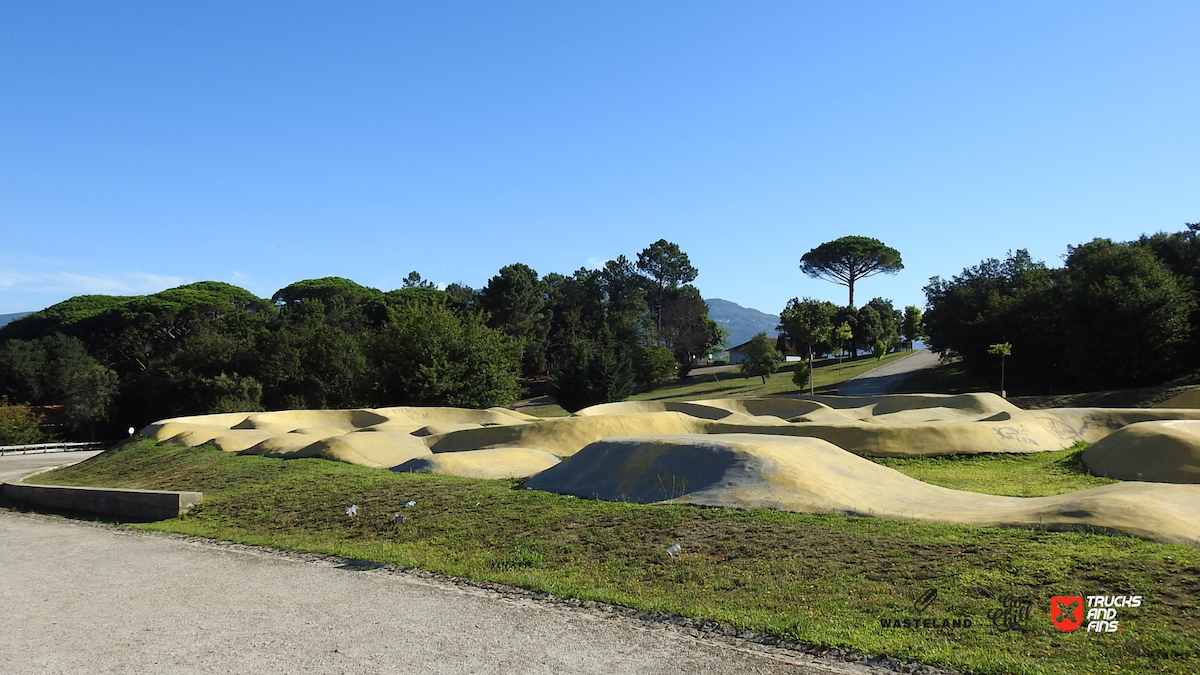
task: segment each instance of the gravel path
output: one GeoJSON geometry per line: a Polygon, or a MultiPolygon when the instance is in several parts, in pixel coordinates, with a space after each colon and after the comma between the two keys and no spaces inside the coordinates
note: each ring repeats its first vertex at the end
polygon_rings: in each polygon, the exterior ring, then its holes
{"type": "Polygon", "coordinates": [[[894,392],[904,378],[913,371],[934,367],[939,364],[939,357],[928,350],[919,350],[908,356],[869,371],[840,384],[837,393],[842,396],[876,396],[894,392]]]}

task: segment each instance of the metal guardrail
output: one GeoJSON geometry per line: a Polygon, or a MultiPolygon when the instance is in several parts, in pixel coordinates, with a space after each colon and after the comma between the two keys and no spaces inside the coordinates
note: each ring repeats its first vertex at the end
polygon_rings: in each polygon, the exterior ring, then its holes
{"type": "Polygon", "coordinates": [[[97,450],[103,450],[110,444],[103,442],[60,442],[58,443],[49,443],[22,445],[0,446],[0,454],[13,454],[17,455],[26,454],[37,454],[53,452],[63,452],[97,450]]]}

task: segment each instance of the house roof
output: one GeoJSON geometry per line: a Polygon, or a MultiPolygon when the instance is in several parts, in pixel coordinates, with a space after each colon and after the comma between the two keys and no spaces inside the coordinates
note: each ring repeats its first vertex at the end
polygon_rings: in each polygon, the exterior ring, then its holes
{"type": "MultiPolygon", "coordinates": [[[[741,350],[750,344],[751,340],[730,348],[729,351],[741,350]]],[[[774,337],[767,337],[766,339],[773,345],[777,345],[778,338],[774,337]]]]}
{"type": "MultiPolygon", "coordinates": [[[[783,352],[788,355],[794,355],[800,353],[797,345],[794,340],[788,338],[784,338],[783,352]]],[[[750,342],[750,340],[739,345],[730,348],[729,352],[742,351],[750,342]]],[[[779,347],[779,338],[775,337],[767,337],[766,339],[774,346],[779,347]]]]}

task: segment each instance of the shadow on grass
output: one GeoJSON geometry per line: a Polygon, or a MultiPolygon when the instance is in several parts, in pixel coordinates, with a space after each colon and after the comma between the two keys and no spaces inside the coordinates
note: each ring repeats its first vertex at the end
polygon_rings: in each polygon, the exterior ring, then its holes
{"type": "Polygon", "coordinates": [[[969,376],[961,364],[956,362],[913,372],[904,378],[895,390],[897,394],[924,393],[956,394],[989,391],[987,380],[969,376]]]}
{"type": "MultiPolygon", "coordinates": [[[[1052,466],[1054,470],[1066,474],[1073,474],[1087,476],[1097,475],[1088,470],[1082,461],[1082,455],[1086,449],[1086,445],[1075,450],[1066,456],[1054,462],[1052,466]]],[[[1078,443],[1075,445],[1079,446],[1082,444],[1078,443]]]]}
{"type": "MultiPolygon", "coordinates": [[[[750,383],[740,386],[732,386],[717,387],[704,391],[704,398],[713,398],[711,394],[726,392],[734,392],[745,393],[749,387],[750,383]]],[[[650,400],[661,401],[679,399],[689,399],[697,397],[697,392],[693,391],[658,397],[650,400]]]]}

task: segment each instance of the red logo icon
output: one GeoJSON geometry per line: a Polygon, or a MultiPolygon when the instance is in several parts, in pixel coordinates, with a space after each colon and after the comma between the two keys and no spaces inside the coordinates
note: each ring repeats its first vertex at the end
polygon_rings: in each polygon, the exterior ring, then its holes
{"type": "Polygon", "coordinates": [[[1064,632],[1071,632],[1080,627],[1083,621],[1084,611],[1084,598],[1080,596],[1052,596],[1051,601],[1051,608],[1050,615],[1052,622],[1057,629],[1064,632]]]}

